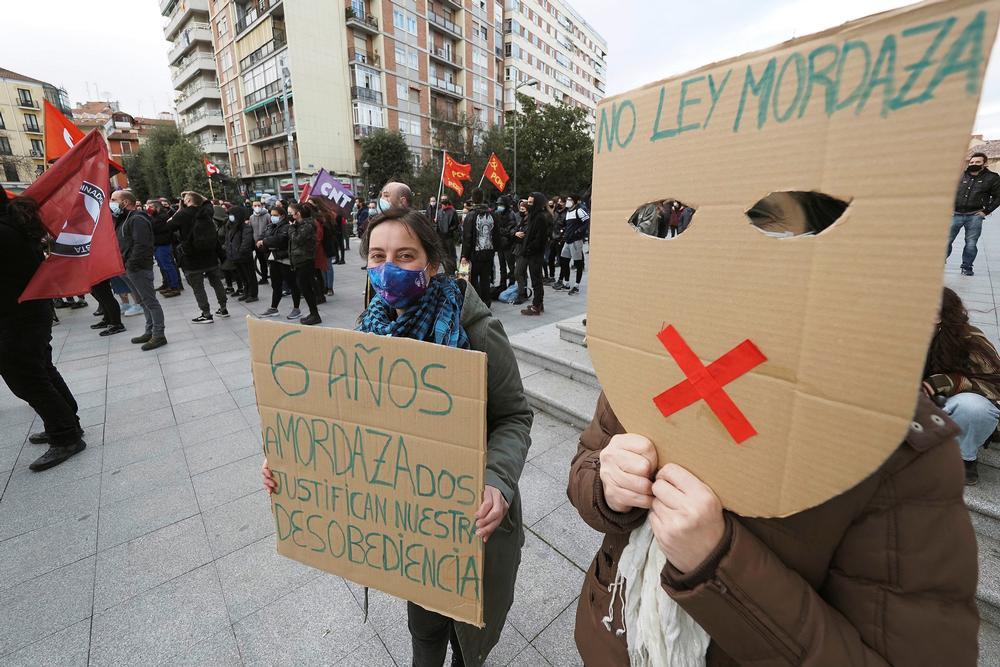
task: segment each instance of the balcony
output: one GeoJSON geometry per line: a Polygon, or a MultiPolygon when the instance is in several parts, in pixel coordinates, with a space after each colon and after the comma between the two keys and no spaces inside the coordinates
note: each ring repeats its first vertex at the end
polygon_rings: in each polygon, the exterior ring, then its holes
{"type": "Polygon", "coordinates": [[[175,45],[168,53],[168,64],[174,65],[200,42],[210,45],[212,44],[212,35],[211,26],[206,23],[192,23],[180,33],[175,41],[175,45]]]}
{"type": "Polygon", "coordinates": [[[41,128],[37,124],[31,125],[33,124],[24,123],[23,128],[24,132],[31,134],[38,134],[40,135],[44,133],[41,128]]]}
{"type": "Polygon", "coordinates": [[[209,52],[198,51],[193,53],[183,60],[174,68],[172,76],[172,81],[174,88],[178,90],[183,89],[185,84],[203,71],[211,72],[214,76],[216,72],[215,60],[213,54],[209,52]]]}
{"type": "Polygon", "coordinates": [[[39,110],[40,107],[38,102],[32,99],[28,98],[24,98],[18,97],[17,106],[23,109],[35,110],[39,110]]]}
{"type": "Polygon", "coordinates": [[[173,14],[169,15],[167,24],[164,28],[164,35],[168,41],[173,42],[181,27],[197,12],[203,14],[207,18],[209,11],[208,0],[185,0],[182,2],[177,2],[173,4],[173,14]]]}
{"type": "Polygon", "coordinates": [[[348,60],[349,64],[360,64],[372,67],[380,67],[380,59],[379,55],[370,52],[352,47],[348,51],[348,60]]]}
{"type": "Polygon", "coordinates": [[[29,152],[30,157],[37,159],[44,159],[45,155],[44,150],[32,149],[29,152]]]}
{"type": "Polygon", "coordinates": [[[201,103],[209,101],[221,102],[221,93],[218,87],[205,85],[191,90],[186,90],[176,99],[176,108],[179,113],[184,113],[201,103]]]}
{"type": "Polygon", "coordinates": [[[275,160],[261,162],[252,164],[255,175],[261,175],[269,173],[280,173],[288,170],[287,158],[283,157],[282,158],[275,160]]]}
{"type": "Polygon", "coordinates": [[[378,20],[373,17],[368,15],[358,15],[352,8],[348,7],[345,11],[346,26],[370,34],[375,35],[379,34],[378,20]]]}
{"type": "Polygon", "coordinates": [[[220,139],[211,140],[199,142],[198,144],[202,152],[209,155],[223,155],[228,157],[228,148],[226,142],[220,139]]]}
{"type": "Polygon", "coordinates": [[[451,7],[457,10],[461,10],[464,9],[462,0],[437,0],[438,4],[451,7]]]}
{"type": "Polygon", "coordinates": [[[260,18],[267,15],[271,9],[281,3],[281,0],[254,0],[253,4],[247,12],[235,23],[234,34],[238,36],[253,24],[260,18]]]}
{"type": "Polygon", "coordinates": [[[190,135],[212,127],[225,127],[223,115],[221,111],[207,111],[189,115],[182,119],[182,124],[184,133],[190,135]]]}
{"type": "Polygon", "coordinates": [[[240,60],[239,65],[240,72],[243,72],[286,46],[287,42],[284,32],[280,32],[276,31],[272,40],[271,40],[244,58],[240,60]]]}
{"type": "Polygon", "coordinates": [[[356,141],[370,136],[376,132],[384,129],[384,128],[376,126],[361,124],[354,124],[354,137],[356,141]]]}
{"type": "MultiPolygon", "coordinates": [[[[281,80],[272,82],[264,87],[255,91],[245,96],[245,112],[250,111],[265,102],[280,95],[282,92],[281,80]]],[[[291,88],[289,88],[289,95],[291,95],[291,88]]]]}
{"type": "Polygon", "coordinates": [[[450,20],[433,12],[427,11],[427,17],[428,21],[431,26],[452,34],[460,38],[462,37],[462,29],[450,20]]]}
{"type": "Polygon", "coordinates": [[[460,99],[464,99],[464,91],[463,87],[452,82],[432,77],[428,79],[430,86],[436,90],[460,99]]]}
{"type": "Polygon", "coordinates": [[[251,127],[248,131],[248,139],[250,143],[254,143],[263,142],[278,137],[285,137],[286,133],[286,125],[282,122],[275,122],[268,126],[251,127]]]}
{"type": "Polygon", "coordinates": [[[453,49],[445,49],[434,47],[429,48],[429,56],[439,62],[455,67],[459,68],[463,66],[463,60],[453,49]]]}
{"type": "Polygon", "coordinates": [[[351,97],[352,99],[381,105],[383,100],[382,92],[367,88],[355,86],[351,86],[351,97]]]}

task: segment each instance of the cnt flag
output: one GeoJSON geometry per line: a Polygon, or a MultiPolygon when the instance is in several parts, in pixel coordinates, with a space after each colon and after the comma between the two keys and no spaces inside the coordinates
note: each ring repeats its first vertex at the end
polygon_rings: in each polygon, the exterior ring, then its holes
{"type": "Polygon", "coordinates": [[[464,189],[461,182],[471,180],[471,164],[463,164],[459,163],[453,159],[445,151],[444,158],[444,162],[442,174],[442,179],[445,186],[455,191],[461,197],[464,193],[464,189]]]}
{"type": "Polygon", "coordinates": [[[53,239],[49,253],[21,295],[18,301],[73,296],[89,292],[92,286],[108,278],[125,273],[108,203],[109,163],[107,146],[102,136],[95,129],[77,143],[23,193],[37,202],[43,225],[53,239]]]}
{"type": "Polygon", "coordinates": [[[312,180],[310,187],[312,196],[325,198],[331,202],[336,212],[347,216],[353,207],[355,198],[353,192],[323,167],[312,180]]]}
{"type": "MultiPolygon", "coordinates": [[[[44,100],[45,144],[45,156],[46,162],[53,162],[67,153],[75,144],[84,139],[84,133],[53,105],[48,100],[44,100]]],[[[116,162],[109,159],[109,165],[112,173],[125,172],[124,167],[116,162]]]]}
{"type": "Polygon", "coordinates": [[[214,175],[221,173],[219,168],[213,163],[206,158],[204,160],[204,164],[207,177],[210,178],[214,175]]]}
{"type": "Polygon", "coordinates": [[[491,153],[484,174],[485,178],[495,185],[500,192],[503,192],[509,179],[508,175],[503,165],[495,153],[491,153]]]}

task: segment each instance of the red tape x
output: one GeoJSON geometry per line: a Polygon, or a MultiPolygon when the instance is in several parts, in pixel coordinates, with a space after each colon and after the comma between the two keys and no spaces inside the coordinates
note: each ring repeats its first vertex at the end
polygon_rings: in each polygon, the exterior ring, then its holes
{"type": "Polygon", "coordinates": [[[663,329],[657,336],[666,349],[674,359],[687,378],[654,398],[654,403],[665,417],[691,405],[703,399],[738,444],[758,433],[726,392],[723,387],[765,361],[766,357],[751,340],[746,340],[706,367],[671,324],[663,329]]]}

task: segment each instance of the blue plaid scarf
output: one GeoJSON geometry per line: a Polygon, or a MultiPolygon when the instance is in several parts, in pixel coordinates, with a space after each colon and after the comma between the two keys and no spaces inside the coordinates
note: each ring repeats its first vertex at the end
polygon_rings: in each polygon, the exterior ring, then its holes
{"type": "Polygon", "coordinates": [[[367,333],[420,340],[463,349],[470,349],[469,337],[459,321],[465,296],[454,279],[441,275],[433,277],[427,290],[418,302],[397,317],[395,309],[376,294],[360,318],[356,330],[367,333]]]}

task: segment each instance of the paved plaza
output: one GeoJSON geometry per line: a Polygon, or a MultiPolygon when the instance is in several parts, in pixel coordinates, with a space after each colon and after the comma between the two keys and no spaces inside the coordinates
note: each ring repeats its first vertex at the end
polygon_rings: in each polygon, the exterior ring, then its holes
{"type": "MultiPolygon", "coordinates": [[[[61,311],[53,342],[57,364],[78,399],[88,448],[69,462],[43,473],[30,473],[26,466],[45,449],[25,442],[27,435],[41,427],[29,408],[0,387],[0,665],[283,665],[287,664],[408,665],[410,655],[404,603],[372,590],[369,622],[362,623],[361,588],[277,555],[268,498],[260,483],[261,443],[250,370],[245,316],[264,309],[271,288],[261,286],[262,299],[253,309],[231,302],[232,318],[202,326],[189,322],[198,313],[189,289],[179,298],[164,300],[169,346],[143,354],[128,339],[142,331],[142,317],[126,318],[129,333],[101,339],[91,329],[93,308],[61,311]]],[[[576,601],[584,571],[600,540],[566,500],[565,486],[579,431],[542,414],[536,414],[529,457],[521,479],[526,536],[514,607],[489,665],[579,665],[572,637],[576,601]]],[[[966,299],[976,323],[998,343],[997,304],[989,260],[1000,261],[1000,235],[989,221],[975,278],[958,276],[958,242],[945,277],[966,299]]],[[[336,296],[320,307],[325,326],[352,327],[360,308],[364,274],[356,250],[350,251],[347,266],[336,267],[336,296]]],[[[515,307],[497,303],[493,309],[512,335],[585,312],[585,295],[548,294],[543,318],[523,318],[515,307]]],[[[284,314],[290,307],[290,296],[280,305],[284,314]]]]}

